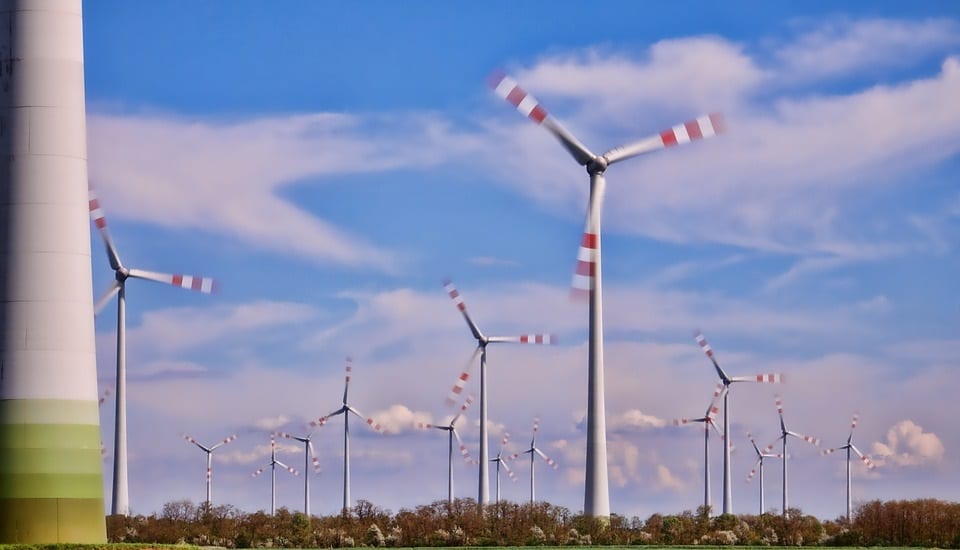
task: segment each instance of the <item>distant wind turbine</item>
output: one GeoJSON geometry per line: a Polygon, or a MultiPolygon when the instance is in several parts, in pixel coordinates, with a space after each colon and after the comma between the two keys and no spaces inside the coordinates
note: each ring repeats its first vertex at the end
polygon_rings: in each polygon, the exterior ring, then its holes
{"type": "Polygon", "coordinates": [[[531,440],[530,447],[525,450],[511,456],[509,460],[514,460],[525,454],[530,454],[530,502],[535,503],[535,460],[536,456],[540,457],[552,468],[556,470],[558,467],[556,461],[549,457],[536,446],[536,437],[540,421],[539,417],[535,417],[532,431],[533,435],[531,440]]]}
{"type": "Polygon", "coordinates": [[[789,457],[787,453],[787,441],[788,437],[794,437],[816,446],[820,446],[820,439],[810,436],[791,431],[786,429],[783,417],[783,408],[781,396],[777,395],[775,399],[780,422],[780,428],[781,434],[778,439],[782,439],[782,462],[783,472],[782,479],[783,489],[782,514],[786,516],[788,508],[788,468],[787,466],[789,457]]]}
{"type": "Polygon", "coordinates": [[[511,104],[522,114],[551,133],[581,166],[585,167],[590,179],[590,190],[585,229],[578,254],[578,261],[573,283],[574,292],[587,294],[589,301],[589,319],[587,445],[584,512],[591,517],[605,517],[610,516],[605,424],[601,272],[601,214],[606,183],[605,172],[609,166],[636,156],[710,137],[723,132],[723,122],[719,114],[711,114],[674,127],[639,141],[614,148],[599,156],[592,152],[545,110],[537,100],[520,87],[514,79],[500,72],[495,72],[487,82],[497,95],[511,104]]]}
{"type": "Polygon", "coordinates": [[[500,444],[500,448],[496,457],[489,459],[489,462],[496,463],[496,503],[499,503],[501,498],[500,472],[501,466],[507,473],[512,482],[516,482],[516,476],[509,467],[503,455],[504,450],[510,439],[510,434],[505,432],[500,444]]]}
{"type": "Polygon", "coordinates": [[[209,509],[212,505],[212,454],[214,450],[235,440],[237,436],[235,434],[228,437],[216,444],[209,447],[202,445],[189,435],[183,434],[183,438],[188,442],[194,444],[206,453],[206,504],[209,509]]]}
{"type": "Polygon", "coordinates": [[[467,448],[461,439],[455,427],[455,425],[469,407],[473,400],[473,396],[470,394],[461,406],[460,410],[451,420],[447,425],[439,425],[418,423],[418,428],[423,429],[430,429],[434,428],[448,432],[448,503],[453,504],[454,494],[453,458],[454,452],[453,442],[455,438],[459,445],[460,452],[465,462],[469,464],[474,462],[470,457],[467,448]]]}
{"type": "Polygon", "coordinates": [[[773,443],[761,450],[751,434],[747,432],[747,437],[751,443],[758,458],[756,463],[747,476],[746,481],[749,483],[755,475],[759,475],[759,515],[762,515],[765,511],[764,497],[763,472],[764,460],[767,458],[782,458],[782,454],[772,454],[773,443]]]}
{"type": "Polygon", "coordinates": [[[821,452],[824,456],[829,455],[838,450],[846,450],[846,515],[848,524],[851,520],[852,506],[851,471],[851,450],[858,456],[868,469],[872,469],[876,466],[871,460],[868,455],[863,454],[852,442],[852,437],[858,422],[858,414],[854,414],[851,423],[850,433],[845,444],[839,447],[827,449],[821,452]]]}
{"type": "MultiPolygon", "coordinates": [[[[469,377],[469,371],[477,355],[480,354],[480,446],[479,453],[482,458],[488,457],[487,396],[487,382],[486,369],[487,345],[493,343],[548,344],[556,344],[556,338],[549,334],[526,334],[518,336],[485,336],[468,313],[465,303],[451,280],[445,280],[444,287],[464,318],[473,336],[477,342],[477,346],[467,366],[460,375],[452,388],[447,400],[448,405],[452,406],[456,404],[469,377]]],[[[484,505],[489,503],[489,490],[488,469],[487,465],[481,462],[479,469],[479,480],[478,503],[484,505]]]]}
{"type": "MultiPolygon", "coordinates": [[[[723,427],[723,433],[728,435],[730,426],[729,391],[731,384],[738,382],[771,383],[783,383],[783,374],[759,374],[751,376],[728,376],[720,366],[711,347],[700,332],[695,332],[695,338],[698,344],[711,361],[726,391],[723,395],[724,410],[723,427]]],[[[733,514],[732,500],[731,465],[730,455],[731,449],[731,438],[726,438],[724,445],[723,505],[722,514],[733,514]]]]}
{"type": "Polygon", "coordinates": [[[94,306],[94,310],[97,314],[115,294],[118,298],[117,335],[116,402],[112,510],[113,515],[129,515],[127,460],[125,330],[125,283],[128,278],[143,279],[167,284],[208,294],[215,291],[217,284],[213,279],[179,274],[172,275],[125,267],[122,263],[108,231],[106,220],[92,186],[89,190],[89,207],[90,215],[104,242],[110,266],[115,274],[115,279],[94,306]]]}
{"type": "Polygon", "coordinates": [[[283,432],[276,432],[276,436],[295,440],[304,444],[304,513],[308,518],[311,516],[310,499],[310,477],[309,472],[311,460],[312,459],[314,474],[317,475],[320,473],[320,465],[319,460],[316,455],[312,443],[312,433],[305,436],[297,436],[283,432]]]}
{"type": "Polygon", "coordinates": [[[313,427],[323,425],[332,417],[340,414],[344,414],[344,462],[343,485],[343,506],[342,510],[344,514],[349,513],[351,506],[350,481],[350,453],[349,430],[349,415],[353,414],[365,421],[367,425],[379,433],[386,433],[385,429],[371,418],[363,415],[348,402],[348,392],[352,369],[352,360],[349,356],[346,360],[345,373],[345,385],[341,407],[325,416],[309,423],[313,427]]]}
{"type": "Polygon", "coordinates": [[[276,466],[278,465],[297,477],[300,473],[294,468],[285,464],[276,458],[276,447],[274,435],[270,434],[271,450],[271,458],[270,463],[266,466],[260,468],[251,474],[251,477],[256,477],[263,473],[268,466],[271,470],[271,501],[270,514],[275,516],[276,506],[275,490],[276,484],[276,480],[275,476],[276,466]]]}
{"type": "Polygon", "coordinates": [[[711,427],[720,436],[721,441],[725,441],[724,435],[719,429],[716,424],[716,416],[719,411],[718,403],[721,397],[726,395],[728,389],[720,382],[714,391],[712,400],[703,417],[690,419],[684,418],[675,419],[672,423],[676,426],[685,425],[692,423],[703,423],[704,439],[704,506],[712,510],[712,504],[710,482],[709,438],[711,427]]]}

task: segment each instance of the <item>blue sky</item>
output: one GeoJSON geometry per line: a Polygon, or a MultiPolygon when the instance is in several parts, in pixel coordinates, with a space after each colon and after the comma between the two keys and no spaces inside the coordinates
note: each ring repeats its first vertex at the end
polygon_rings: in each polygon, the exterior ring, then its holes
{"type": "MultiPolygon", "coordinates": [[[[638,158],[609,169],[604,221],[607,407],[612,511],[629,516],[694,509],[701,499],[701,445],[696,429],[670,427],[672,418],[702,414],[717,380],[691,335],[701,328],[731,373],[784,372],[786,385],[734,388],[734,512],[756,511],[756,487],[743,482],[753,463],[744,432],[772,441],[778,427],[773,394],[782,393],[789,427],[841,445],[855,410],[861,418],[854,441],[880,465],[872,473],[855,467],[856,498],[956,497],[959,434],[947,419],[957,381],[958,281],[960,98],[960,13],[953,3],[638,3],[496,2],[472,6],[441,3],[173,2],[143,4],[103,1],[84,5],[90,173],[122,258],[129,267],[215,276],[224,290],[211,297],[137,280],[128,285],[130,501],[134,513],[150,513],[171,499],[203,500],[203,454],[180,439],[181,432],[211,443],[236,432],[239,439],[215,453],[214,500],[252,511],[269,507],[269,481],[248,475],[268,459],[270,429],[304,433],[306,423],[339,407],[345,355],[354,357],[353,401],[396,433],[385,437],[355,429],[353,494],[395,511],[445,497],[445,439],[410,426],[450,416],[443,399],[473,348],[470,333],[440,285],[452,276],[478,324],[489,333],[554,332],[561,340],[554,348],[499,346],[490,353],[491,449],[508,429],[519,451],[536,414],[542,416],[540,441],[561,469],[538,476],[538,495],[575,511],[582,507],[586,365],[586,309],[566,300],[584,218],[588,178],[548,133],[525,120],[487,89],[484,79],[497,67],[508,72],[597,153],[715,110],[725,113],[730,132],[722,137],[638,158]]],[[[794,444],[790,503],[829,519],[843,513],[842,460],[794,444]]],[[[335,423],[316,432],[323,472],[314,483],[313,511],[333,514],[340,503],[340,437],[335,423]]],[[[97,317],[98,369],[102,387],[114,384],[115,304],[97,317]]],[[[96,231],[91,233],[95,295],[112,277],[96,231]]],[[[300,508],[301,480],[279,477],[278,505],[300,508]]],[[[457,495],[475,496],[476,470],[457,463],[457,495]]],[[[767,469],[767,504],[779,504],[779,472],[767,469]]],[[[461,429],[476,454],[476,410],[461,429]]],[[[111,448],[113,410],[103,407],[104,443],[111,448]]],[[[527,485],[505,486],[504,498],[523,501],[527,485]]],[[[713,464],[714,494],[720,496],[720,460],[713,464]]],[[[280,457],[301,464],[292,445],[280,457]]]]}

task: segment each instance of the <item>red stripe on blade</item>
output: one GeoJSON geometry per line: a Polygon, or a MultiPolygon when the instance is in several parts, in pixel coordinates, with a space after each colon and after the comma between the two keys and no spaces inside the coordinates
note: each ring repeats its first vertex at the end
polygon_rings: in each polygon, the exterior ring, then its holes
{"type": "Polygon", "coordinates": [[[684,125],[690,139],[693,140],[702,139],[703,135],[699,123],[696,121],[692,121],[684,123],[684,125]]]}
{"type": "Polygon", "coordinates": [[[527,95],[525,91],[521,87],[517,86],[507,95],[506,100],[515,106],[515,107],[519,105],[527,95]]]}
{"type": "Polygon", "coordinates": [[[667,130],[661,133],[660,136],[665,147],[677,145],[677,139],[675,135],[673,129],[667,130]]]}

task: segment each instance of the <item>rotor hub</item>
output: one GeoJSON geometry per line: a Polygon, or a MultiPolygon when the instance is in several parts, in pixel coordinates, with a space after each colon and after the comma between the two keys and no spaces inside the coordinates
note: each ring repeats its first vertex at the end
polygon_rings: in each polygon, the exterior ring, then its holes
{"type": "Polygon", "coordinates": [[[606,170],[608,166],[608,162],[606,158],[602,156],[597,156],[592,159],[587,165],[586,167],[588,174],[592,175],[601,174],[606,170]]]}
{"type": "Polygon", "coordinates": [[[115,277],[118,282],[124,282],[129,276],[129,270],[126,268],[121,266],[115,270],[115,277]]]}

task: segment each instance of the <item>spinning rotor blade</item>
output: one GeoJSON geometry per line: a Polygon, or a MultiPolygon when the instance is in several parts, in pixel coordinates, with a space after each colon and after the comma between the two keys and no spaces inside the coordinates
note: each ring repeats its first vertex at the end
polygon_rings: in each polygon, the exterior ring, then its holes
{"type": "Polygon", "coordinates": [[[598,262],[598,250],[600,242],[599,229],[597,222],[602,207],[605,190],[605,186],[602,182],[604,176],[598,175],[601,185],[592,186],[589,200],[584,232],[578,250],[576,267],[571,285],[571,297],[580,300],[587,298],[596,287],[596,269],[598,262]]]}
{"type": "Polygon", "coordinates": [[[551,458],[546,455],[538,448],[534,447],[533,451],[538,455],[544,460],[545,460],[550,467],[554,469],[558,469],[558,464],[551,458]]]}
{"type": "Polygon", "coordinates": [[[548,345],[555,345],[557,342],[557,338],[551,334],[525,334],[518,336],[492,336],[488,338],[488,342],[507,343],[535,344],[548,345]]]}
{"type": "Polygon", "coordinates": [[[474,395],[469,395],[465,401],[461,406],[459,412],[454,416],[450,422],[449,427],[452,428],[459,419],[466,411],[472,403],[474,399],[474,395]]]}
{"type": "Polygon", "coordinates": [[[346,406],[348,398],[348,392],[352,369],[352,358],[347,356],[345,367],[345,386],[342,403],[346,406]]]}
{"type": "Polygon", "coordinates": [[[106,305],[120,290],[122,283],[116,280],[115,279],[97,301],[94,306],[94,315],[98,314],[106,305]]]}
{"type": "Polygon", "coordinates": [[[497,71],[492,74],[488,80],[489,85],[497,95],[511,104],[523,115],[529,118],[537,124],[546,128],[567,150],[579,164],[585,166],[597,156],[590,151],[565,128],[557,121],[549,115],[536,99],[521,88],[515,80],[501,72],[497,71]]]}
{"type": "Polygon", "coordinates": [[[307,440],[306,445],[307,443],[308,450],[311,456],[314,470],[315,474],[319,475],[321,471],[320,461],[319,460],[315,453],[315,451],[311,441],[307,440]]]}
{"type": "Polygon", "coordinates": [[[453,407],[459,400],[461,394],[470,376],[470,371],[477,358],[481,351],[481,347],[478,346],[474,351],[464,368],[452,387],[446,399],[446,405],[453,407]]]}
{"type": "Polygon", "coordinates": [[[713,350],[701,332],[697,331],[695,334],[695,340],[713,364],[719,376],[726,386],[731,380],[719,365],[715,357],[713,350]]]}
{"type": "Polygon", "coordinates": [[[646,153],[711,137],[724,132],[725,128],[722,115],[713,113],[673,127],[658,134],[633,143],[618,147],[604,153],[603,157],[609,165],[646,153]]]}
{"type": "Polygon", "coordinates": [[[866,465],[868,469],[874,469],[876,466],[869,457],[868,455],[864,455],[857,447],[851,444],[850,448],[855,452],[862,462],[866,465]]]}
{"type": "Polygon", "coordinates": [[[107,229],[107,223],[95,191],[92,187],[88,187],[88,205],[91,218],[100,233],[105,245],[108,258],[111,268],[115,271],[119,270],[122,266],[118,254],[107,229]]]}
{"type": "Polygon", "coordinates": [[[185,289],[209,294],[218,290],[218,283],[212,278],[179,274],[167,274],[137,269],[129,269],[129,276],[135,278],[149,280],[167,284],[185,289]]]}
{"type": "Polygon", "coordinates": [[[457,431],[455,429],[451,431],[458,442],[461,455],[465,462],[469,464],[475,464],[476,462],[470,455],[468,450],[465,444],[464,444],[457,431]]]}
{"type": "Polygon", "coordinates": [[[233,441],[237,438],[237,434],[232,434],[234,435],[229,436],[220,442],[211,447],[210,450],[211,452],[216,449],[233,441]]]}
{"type": "Polygon", "coordinates": [[[484,337],[478,327],[474,322],[469,315],[464,301],[453,283],[450,279],[446,279],[443,283],[445,289],[466,321],[474,337],[479,341],[483,341],[484,337]]]}

